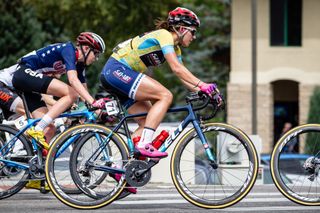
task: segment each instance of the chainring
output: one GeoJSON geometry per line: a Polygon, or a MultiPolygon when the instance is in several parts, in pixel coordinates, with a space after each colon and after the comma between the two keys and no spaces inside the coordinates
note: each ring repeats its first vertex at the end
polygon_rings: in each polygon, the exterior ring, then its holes
{"type": "Polygon", "coordinates": [[[125,166],[126,170],[125,174],[125,178],[127,182],[130,186],[137,187],[141,187],[145,185],[150,181],[151,175],[151,169],[148,170],[149,171],[144,171],[146,170],[149,168],[147,162],[139,160],[132,160],[125,166]]]}
{"type": "Polygon", "coordinates": [[[29,173],[34,177],[32,178],[39,179],[44,179],[45,177],[45,171],[44,173],[45,169],[44,164],[43,165],[39,165],[38,157],[36,157],[32,158],[29,162],[29,173]]]}

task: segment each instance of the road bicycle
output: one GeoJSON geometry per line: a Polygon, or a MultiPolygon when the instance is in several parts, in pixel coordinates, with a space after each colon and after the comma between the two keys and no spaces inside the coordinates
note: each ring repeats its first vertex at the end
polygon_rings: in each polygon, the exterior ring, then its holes
{"type": "Polygon", "coordinates": [[[304,205],[320,205],[320,179],[319,175],[320,163],[320,124],[306,124],[304,125],[298,126],[290,130],[279,139],[274,148],[272,153],[270,167],[273,180],[276,186],[282,194],[293,202],[304,205]],[[288,161],[288,159],[290,148],[299,142],[300,148],[299,154],[294,155],[296,159],[288,161]]]}
{"type": "MultiPolygon", "coordinates": [[[[225,208],[238,202],[248,194],[255,182],[258,170],[258,159],[254,145],[247,135],[237,128],[228,124],[220,123],[203,123],[214,117],[219,108],[215,100],[202,93],[190,93],[186,98],[186,105],[181,107],[169,108],[168,113],[186,112],[187,114],[174,132],[168,137],[159,150],[164,152],[179,138],[173,152],[170,165],[171,175],[175,186],[181,195],[188,201],[197,206],[205,208],[225,208]],[[201,172],[196,172],[196,164],[199,160],[205,166],[210,176],[205,182],[198,178],[201,172]],[[210,114],[204,115],[201,114],[210,108],[210,114]],[[191,129],[185,132],[185,130],[190,123],[191,129]]],[[[160,159],[154,159],[140,160],[134,148],[126,120],[146,115],[148,113],[132,114],[127,114],[116,98],[112,103],[120,121],[113,129],[101,125],[91,124],[86,124],[73,127],[61,134],[54,142],[49,152],[46,164],[46,177],[53,194],[66,205],[80,209],[93,209],[102,207],[111,203],[121,195],[128,184],[134,187],[141,187],[149,182],[151,175],[151,168],[157,164],[160,159]],[[91,133],[97,136],[92,140],[83,140],[75,145],[70,162],[70,172],[76,185],[83,193],[82,195],[72,196],[62,191],[63,183],[59,182],[56,165],[59,160],[58,155],[70,138],[87,133],[91,133]],[[88,187],[91,182],[86,180],[101,172],[109,174],[104,181],[93,188],[88,187]],[[120,127],[124,127],[127,137],[127,142],[116,133],[120,127]],[[120,176],[117,180],[114,176],[120,176]]]]}
{"type": "MultiPolygon", "coordinates": [[[[27,121],[20,118],[14,121],[10,121],[5,124],[0,124],[0,199],[8,198],[21,190],[29,180],[41,180],[41,192],[46,192],[45,187],[44,166],[45,156],[43,156],[43,146],[33,139],[28,137],[24,134],[26,130],[37,123],[41,119],[31,119],[30,113],[26,104],[26,101],[22,92],[17,91],[23,101],[26,111],[27,121]],[[15,128],[20,126],[20,129],[15,128]]],[[[96,118],[93,111],[83,109],[85,110],[76,111],[60,115],[59,118],[72,118],[75,123],[75,119],[83,119],[87,122],[95,122],[96,118]]],[[[70,175],[69,175],[69,184],[62,189],[67,193],[81,193],[78,188],[74,185],[70,175]]],[[[63,158],[65,160],[60,162],[62,165],[68,162],[68,156],[70,158],[71,146],[65,147],[63,158]]],[[[68,143],[73,144],[81,138],[74,138],[68,143]]],[[[66,181],[68,178],[67,173],[64,177],[66,181]]],[[[100,180],[104,179],[101,175],[100,180]]],[[[65,169],[61,171],[69,171],[65,169]]],[[[6,120],[2,120],[3,123],[6,120]]]]}

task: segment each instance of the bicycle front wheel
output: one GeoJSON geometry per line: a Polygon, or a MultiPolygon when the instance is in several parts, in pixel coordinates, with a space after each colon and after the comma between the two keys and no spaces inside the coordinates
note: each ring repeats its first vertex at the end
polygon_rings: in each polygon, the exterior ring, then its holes
{"type": "Polygon", "coordinates": [[[195,129],[189,130],[179,141],[174,150],[171,160],[171,175],[174,183],[180,194],[191,203],[199,207],[215,209],[224,208],[233,205],[238,202],[247,195],[253,186],[257,176],[258,168],[258,160],[256,151],[254,145],[246,135],[240,130],[228,124],[216,123],[208,123],[202,127],[202,131],[208,143],[211,153],[213,154],[215,163],[209,160],[207,153],[195,129]]]}
{"type": "Polygon", "coordinates": [[[0,199],[4,199],[9,197],[17,193],[25,186],[27,182],[30,177],[29,169],[22,168],[19,164],[28,165],[30,160],[34,155],[31,143],[22,135],[15,137],[19,131],[9,126],[4,125],[0,125],[0,199]],[[13,138],[16,138],[14,141],[13,138]]]}
{"type": "Polygon", "coordinates": [[[306,125],[298,126],[289,131],[282,137],[279,140],[275,146],[272,153],[270,166],[273,180],[276,186],[282,194],[292,201],[304,205],[320,205],[320,179],[319,175],[320,163],[320,124],[308,124],[306,125]],[[299,153],[295,153],[295,147],[298,143],[300,147],[299,153]]]}
{"type": "Polygon", "coordinates": [[[100,125],[92,124],[83,124],[71,128],[62,133],[54,142],[49,151],[46,162],[46,177],[53,194],[61,201],[67,205],[79,209],[94,209],[102,207],[111,203],[121,193],[126,182],[123,177],[118,181],[107,177],[101,169],[96,170],[96,166],[100,168],[109,164],[114,164],[119,165],[121,169],[125,161],[127,162],[129,152],[123,139],[118,135],[114,133],[108,128],[100,125]],[[107,143],[105,147],[109,149],[107,153],[108,157],[112,152],[112,157],[106,159],[104,155],[93,157],[87,170],[87,163],[93,153],[100,147],[98,141],[102,143],[107,143]],[[72,188],[76,186],[84,193],[78,194],[70,194],[63,190],[71,185],[72,188]],[[68,147],[71,145],[73,140],[77,143],[72,149],[71,158],[65,158],[65,151],[68,157],[70,155],[68,147]],[[91,193],[88,195],[84,189],[88,189],[92,193],[96,192],[105,196],[93,197],[91,193]],[[81,150],[80,154],[72,158],[74,150],[81,150]],[[78,142],[83,149],[77,149],[78,142]],[[80,177],[75,181],[74,177],[80,177]],[[76,162],[67,162],[73,160],[76,162]]]}

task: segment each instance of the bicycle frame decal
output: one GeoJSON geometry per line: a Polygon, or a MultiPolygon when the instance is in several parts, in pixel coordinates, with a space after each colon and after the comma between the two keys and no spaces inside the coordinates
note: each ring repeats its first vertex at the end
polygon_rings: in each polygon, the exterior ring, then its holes
{"type": "Polygon", "coordinates": [[[181,122],[177,129],[166,139],[164,143],[164,144],[158,149],[162,152],[166,151],[168,148],[173,142],[180,134],[184,129],[183,127],[185,124],[184,120],[183,122],[181,122]]]}

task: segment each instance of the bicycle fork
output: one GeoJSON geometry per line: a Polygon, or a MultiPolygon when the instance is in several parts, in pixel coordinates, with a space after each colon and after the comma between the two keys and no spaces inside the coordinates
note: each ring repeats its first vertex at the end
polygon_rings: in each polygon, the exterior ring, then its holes
{"type": "Polygon", "coordinates": [[[210,166],[214,169],[217,169],[218,167],[218,165],[215,159],[215,157],[211,150],[209,145],[202,131],[202,129],[200,125],[197,121],[193,121],[193,124],[198,136],[199,136],[200,139],[204,149],[207,157],[208,157],[210,166]]]}

